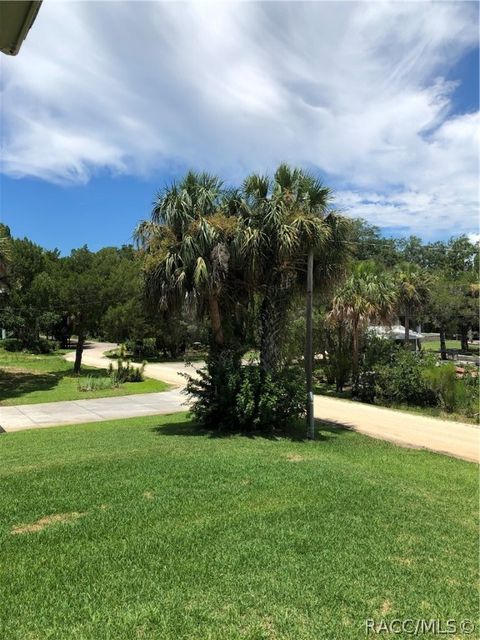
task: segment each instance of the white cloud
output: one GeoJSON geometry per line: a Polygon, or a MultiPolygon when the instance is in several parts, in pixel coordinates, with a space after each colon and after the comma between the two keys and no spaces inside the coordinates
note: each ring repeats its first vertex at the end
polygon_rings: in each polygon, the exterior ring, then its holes
{"type": "Polygon", "coordinates": [[[320,169],[339,185],[338,204],[355,215],[363,215],[380,226],[394,226],[426,236],[459,231],[477,231],[478,114],[451,115],[451,95],[456,86],[444,79],[451,67],[477,41],[476,10],[474,3],[273,3],[45,2],[17,58],[2,57],[2,171],[11,176],[34,176],[54,182],[86,182],[99,169],[128,174],[148,174],[166,165],[193,166],[219,172],[237,181],[249,170],[268,170],[283,160],[320,169]]]}

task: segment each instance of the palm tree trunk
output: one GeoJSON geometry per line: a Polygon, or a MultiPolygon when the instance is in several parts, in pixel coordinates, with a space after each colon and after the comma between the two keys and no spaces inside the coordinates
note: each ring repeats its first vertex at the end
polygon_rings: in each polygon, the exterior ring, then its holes
{"type": "Polygon", "coordinates": [[[76,348],[76,353],[74,367],[74,373],[79,374],[81,369],[82,356],[85,340],[85,336],[82,330],[80,330],[78,336],[76,348]]]}
{"type": "Polygon", "coordinates": [[[345,370],[343,362],[344,336],[343,323],[339,323],[338,330],[338,347],[337,364],[335,368],[335,383],[337,392],[342,392],[346,379],[345,370]]]}
{"type": "Polygon", "coordinates": [[[220,310],[218,301],[218,297],[214,294],[210,294],[208,298],[209,312],[211,325],[214,341],[216,345],[221,346],[224,344],[224,337],[221,318],[220,310]]]}
{"type": "Polygon", "coordinates": [[[282,332],[284,328],[287,310],[287,304],[277,287],[271,286],[267,290],[263,299],[260,312],[261,333],[260,336],[260,366],[263,372],[267,373],[275,371],[279,367],[281,359],[281,354],[282,332]]]}
{"type": "Polygon", "coordinates": [[[408,349],[410,345],[409,343],[410,333],[410,318],[408,310],[406,310],[405,313],[405,318],[404,322],[405,326],[405,332],[404,347],[408,349]]]}
{"type": "Polygon", "coordinates": [[[352,327],[352,374],[353,382],[355,383],[358,377],[359,363],[359,334],[358,325],[356,322],[352,327]]]}
{"type": "Polygon", "coordinates": [[[446,346],[446,339],[444,326],[440,327],[440,347],[441,357],[442,361],[447,359],[446,346]]]}

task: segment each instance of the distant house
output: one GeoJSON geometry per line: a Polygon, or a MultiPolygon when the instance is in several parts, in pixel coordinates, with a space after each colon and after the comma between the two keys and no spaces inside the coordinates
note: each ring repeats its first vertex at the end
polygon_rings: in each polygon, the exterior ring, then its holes
{"type": "MultiPolygon", "coordinates": [[[[391,326],[384,326],[380,325],[370,326],[368,329],[369,332],[381,338],[391,339],[397,342],[405,342],[405,327],[399,324],[396,324],[391,326]]],[[[417,351],[421,349],[421,341],[424,337],[422,334],[410,329],[409,336],[409,341],[412,346],[417,351]]]]}

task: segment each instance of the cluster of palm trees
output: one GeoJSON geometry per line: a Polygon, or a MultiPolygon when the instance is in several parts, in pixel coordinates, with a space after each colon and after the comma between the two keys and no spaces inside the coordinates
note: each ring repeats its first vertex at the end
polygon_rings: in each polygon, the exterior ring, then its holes
{"type": "Polygon", "coordinates": [[[407,348],[410,344],[410,322],[413,316],[421,311],[429,301],[433,279],[431,275],[415,265],[408,263],[401,264],[391,271],[383,269],[373,261],[364,261],[354,264],[348,277],[344,283],[334,295],[328,316],[330,321],[338,326],[342,326],[351,334],[352,348],[352,371],[354,380],[358,373],[362,339],[368,326],[373,323],[388,325],[398,316],[403,316],[405,329],[404,343],[407,348]]]}
{"type": "Polygon", "coordinates": [[[343,270],[348,252],[350,222],[330,208],[330,190],[307,172],[280,165],[272,178],[253,174],[247,177],[240,189],[226,189],[217,177],[206,174],[188,173],[182,181],[167,188],[159,194],[154,204],[151,220],[141,223],[137,230],[137,238],[145,256],[144,267],[147,294],[160,309],[172,309],[184,304],[194,304],[199,313],[208,317],[212,336],[212,348],[219,350],[237,345],[240,350],[251,325],[251,317],[259,318],[253,332],[260,337],[260,368],[265,372],[276,371],[282,364],[282,345],[288,312],[298,290],[305,279],[308,253],[314,256],[316,273],[325,287],[343,270]]]}
{"type": "MultiPolygon", "coordinates": [[[[211,331],[210,356],[235,352],[238,367],[247,342],[259,344],[261,373],[268,376],[282,369],[282,357],[289,311],[308,280],[310,291],[314,281],[318,295],[330,291],[328,320],[351,345],[353,380],[358,376],[362,339],[369,323],[390,324],[396,315],[405,316],[405,344],[409,344],[409,322],[429,298],[429,277],[417,267],[406,264],[389,273],[373,262],[355,262],[350,259],[354,253],[352,222],[331,208],[331,191],[311,174],[282,164],[272,176],[249,175],[239,189],[226,188],[219,178],[205,173],[188,173],[183,179],[160,192],[154,203],[151,219],[138,225],[136,236],[143,256],[146,292],[152,306],[159,312],[171,312],[188,304],[208,320],[211,331]],[[310,265],[311,277],[307,279],[307,269],[310,265]]],[[[306,348],[307,387],[312,353],[306,348]]]]}

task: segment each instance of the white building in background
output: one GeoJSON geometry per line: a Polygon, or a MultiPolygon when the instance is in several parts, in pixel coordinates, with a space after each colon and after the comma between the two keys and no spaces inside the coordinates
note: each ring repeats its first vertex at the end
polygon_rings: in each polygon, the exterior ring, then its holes
{"type": "MultiPolygon", "coordinates": [[[[370,326],[368,329],[369,332],[381,338],[391,339],[397,342],[405,342],[405,327],[399,324],[396,324],[391,326],[384,326],[380,325],[370,326]]],[[[424,337],[424,335],[414,330],[410,329],[409,334],[409,341],[415,348],[415,350],[420,350],[421,341],[424,337]]]]}

